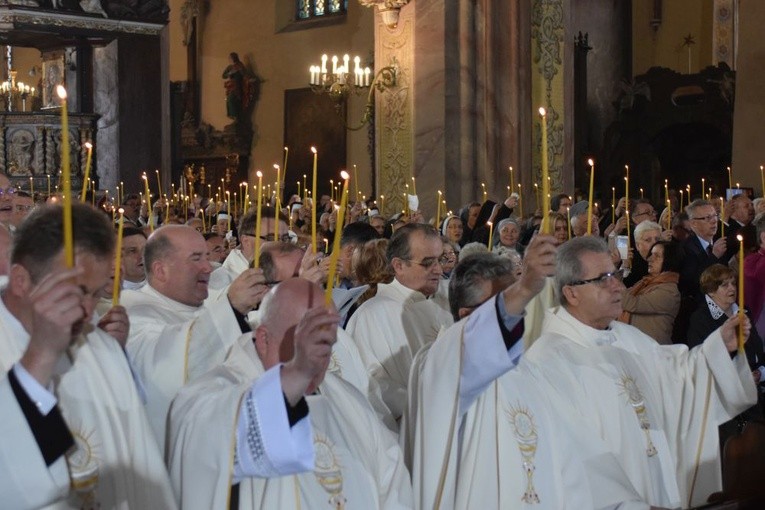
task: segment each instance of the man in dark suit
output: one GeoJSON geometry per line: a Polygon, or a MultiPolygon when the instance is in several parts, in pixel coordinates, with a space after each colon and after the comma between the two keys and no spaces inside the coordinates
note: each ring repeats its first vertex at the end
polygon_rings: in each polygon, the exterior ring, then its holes
{"type": "MultiPolygon", "coordinates": [[[[756,230],[752,224],[754,217],[754,207],[750,198],[744,194],[740,194],[731,198],[727,205],[725,211],[730,214],[728,220],[724,228],[724,232],[727,242],[727,249],[723,258],[725,262],[729,261],[731,257],[737,254],[739,246],[736,236],[740,235],[744,238],[745,253],[758,250],[758,242],[756,238],[756,230]]],[[[727,218],[721,218],[722,223],[727,218]]]]}
{"type": "Polygon", "coordinates": [[[718,215],[713,205],[708,200],[698,199],[689,204],[685,209],[689,217],[692,232],[683,244],[685,255],[678,285],[681,295],[681,304],[673,333],[673,342],[685,342],[689,317],[703,299],[699,285],[700,274],[709,266],[717,263],[726,264],[727,242],[725,238],[714,240],[718,225],[718,215]]]}

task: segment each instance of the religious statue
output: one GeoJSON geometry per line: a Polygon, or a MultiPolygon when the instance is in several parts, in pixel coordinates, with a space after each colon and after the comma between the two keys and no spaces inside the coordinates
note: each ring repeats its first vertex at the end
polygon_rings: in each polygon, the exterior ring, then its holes
{"type": "Polygon", "coordinates": [[[237,53],[233,51],[230,55],[230,63],[223,72],[224,86],[226,93],[226,104],[227,116],[234,120],[235,124],[245,121],[249,118],[249,114],[258,98],[260,79],[241,62],[237,53]]]}

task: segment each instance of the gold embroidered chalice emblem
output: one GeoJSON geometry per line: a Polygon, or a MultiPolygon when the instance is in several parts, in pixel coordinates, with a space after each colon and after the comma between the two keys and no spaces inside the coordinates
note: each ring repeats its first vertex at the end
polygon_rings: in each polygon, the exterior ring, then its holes
{"type": "Polygon", "coordinates": [[[75,447],[67,456],[67,462],[69,467],[72,489],[79,497],[81,510],[95,510],[100,508],[100,504],[96,500],[96,490],[99,478],[99,464],[96,451],[97,447],[93,439],[93,433],[77,430],[72,432],[75,442],[75,447]]]}
{"type": "Polygon", "coordinates": [[[656,455],[657,451],[650,437],[650,422],[648,418],[648,414],[644,398],[634,378],[626,374],[623,374],[618,384],[622,390],[622,394],[626,394],[628,402],[633,409],[640,423],[640,426],[646,437],[646,452],[649,457],[656,455]]]}
{"type": "Polygon", "coordinates": [[[318,434],[314,436],[315,459],[315,465],[314,474],[317,480],[322,487],[330,496],[328,502],[331,507],[337,510],[343,510],[345,507],[346,499],[343,494],[343,480],[341,468],[334,453],[334,448],[329,438],[318,434]]]}
{"type": "Polygon", "coordinates": [[[519,404],[517,407],[510,407],[506,412],[513,427],[515,437],[518,445],[519,451],[523,460],[522,464],[527,480],[526,489],[521,499],[524,503],[531,504],[536,504],[540,503],[540,499],[534,487],[533,476],[535,469],[534,461],[538,440],[538,435],[536,425],[534,421],[532,413],[526,408],[519,404]]]}

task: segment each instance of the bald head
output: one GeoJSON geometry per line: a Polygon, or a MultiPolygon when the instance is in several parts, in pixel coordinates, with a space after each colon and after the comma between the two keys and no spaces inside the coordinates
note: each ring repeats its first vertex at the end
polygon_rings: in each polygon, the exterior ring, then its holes
{"type": "Polygon", "coordinates": [[[167,225],[155,231],[149,238],[144,249],[144,266],[149,284],[162,294],[178,302],[192,306],[200,306],[207,296],[209,279],[212,268],[207,259],[208,249],[204,237],[193,228],[185,225],[167,225]]]}
{"type": "MultiPolygon", "coordinates": [[[[281,362],[286,362],[292,359],[295,354],[295,335],[296,329],[308,311],[320,306],[324,307],[324,294],[320,286],[307,280],[299,278],[291,278],[282,282],[271,290],[266,296],[261,304],[261,321],[256,333],[256,348],[266,370],[281,362]],[[258,344],[257,339],[262,340],[258,344]]],[[[333,338],[337,328],[333,325],[333,338]]]]}

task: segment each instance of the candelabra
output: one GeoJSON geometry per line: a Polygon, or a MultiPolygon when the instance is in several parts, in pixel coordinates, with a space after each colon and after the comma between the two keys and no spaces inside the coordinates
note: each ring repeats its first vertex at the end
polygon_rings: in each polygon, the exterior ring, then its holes
{"type": "Polygon", "coordinates": [[[27,111],[27,99],[33,100],[38,94],[35,88],[20,82],[16,82],[17,71],[10,71],[8,80],[4,82],[0,83],[0,93],[5,103],[6,111],[12,111],[18,108],[18,103],[21,102],[21,111],[27,111]]]}
{"type": "Polygon", "coordinates": [[[372,119],[374,112],[374,94],[376,90],[382,92],[396,85],[398,69],[398,65],[395,60],[389,65],[382,68],[374,75],[370,67],[360,67],[360,57],[354,57],[354,71],[351,76],[349,64],[351,59],[347,54],[343,56],[341,65],[338,56],[332,56],[332,72],[328,70],[328,57],[325,53],[321,58],[321,65],[313,65],[309,67],[311,88],[316,94],[326,93],[333,100],[337,112],[341,114],[343,105],[351,94],[360,95],[368,90],[367,101],[360,124],[355,127],[345,126],[350,130],[358,130],[372,119]]]}

